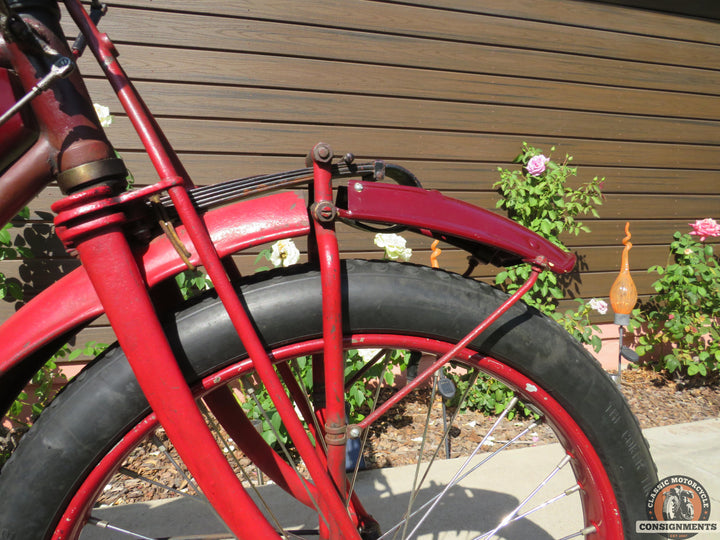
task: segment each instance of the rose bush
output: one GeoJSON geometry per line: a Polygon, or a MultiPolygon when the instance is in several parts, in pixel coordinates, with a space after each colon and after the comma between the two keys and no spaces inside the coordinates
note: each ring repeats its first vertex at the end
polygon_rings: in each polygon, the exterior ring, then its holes
{"type": "MultiPolygon", "coordinates": [[[[510,218],[544,237],[560,248],[567,250],[563,242],[564,237],[590,231],[579,219],[583,215],[598,216],[595,207],[602,204],[601,184],[605,180],[596,178],[575,188],[568,185],[568,180],[577,174],[577,169],[569,165],[573,158],[567,155],[562,162],[556,162],[535,148],[523,142],[521,154],[514,160],[523,168],[510,170],[499,168],[501,180],[493,185],[499,190],[501,198],[496,207],[506,210],[510,218]]],[[[540,276],[534,288],[524,297],[524,301],[548,314],[561,324],[577,339],[593,346],[598,352],[601,344],[588,317],[592,310],[601,307],[600,300],[595,300],[594,307],[590,307],[582,300],[578,300],[580,306],[575,310],[568,310],[564,313],[556,312],[558,304],[573,283],[546,270],[540,276]]],[[[505,269],[496,275],[495,283],[508,292],[514,292],[528,278],[530,271],[527,264],[505,269]]]]}
{"type": "Polygon", "coordinates": [[[689,233],[676,232],[670,245],[669,261],[666,266],[652,266],[649,272],[658,274],[659,279],[652,284],[656,294],[646,303],[634,311],[630,329],[642,331],[637,349],[643,363],[658,371],[665,370],[676,377],[695,376],[711,382],[720,378],[720,266],[712,245],[706,244],[707,238],[720,236],[720,227],[715,220],[708,218],[689,224],[692,229],[689,233]]]}
{"type": "MultiPolygon", "coordinates": [[[[511,170],[499,168],[500,179],[493,187],[498,188],[501,198],[496,207],[506,210],[510,218],[539,234],[563,249],[567,250],[562,240],[566,235],[577,235],[590,230],[577,218],[587,214],[598,216],[595,207],[602,204],[601,186],[603,179],[596,178],[577,188],[568,185],[569,178],[577,175],[577,169],[568,165],[573,158],[567,155],[562,162],[557,163],[537,149],[523,143],[522,150],[514,162],[522,166],[511,170]]],[[[606,312],[608,306],[603,300],[595,299],[588,302],[578,298],[578,307],[561,313],[557,311],[559,302],[573,285],[572,277],[565,280],[546,270],[540,275],[534,288],[522,299],[552,317],[579,341],[591,345],[596,351],[600,351],[601,341],[597,334],[599,330],[590,320],[591,311],[606,312]]],[[[465,375],[456,381],[459,396],[471,385],[467,401],[469,407],[495,414],[504,409],[515,394],[501,382],[491,378],[481,377],[470,382],[465,375]]],[[[505,269],[497,274],[495,281],[498,286],[508,292],[515,292],[529,276],[530,270],[527,263],[505,269]]],[[[530,416],[532,412],[520,403],[510,415],[530,416]]]]}
{"type": "Polygon", "coordinates": [[[608,304],[603,300],[593,298],[588,302],[588,306],[592,309],[598,312],[599,314],[604,315],[608,312],[608,304]]]}

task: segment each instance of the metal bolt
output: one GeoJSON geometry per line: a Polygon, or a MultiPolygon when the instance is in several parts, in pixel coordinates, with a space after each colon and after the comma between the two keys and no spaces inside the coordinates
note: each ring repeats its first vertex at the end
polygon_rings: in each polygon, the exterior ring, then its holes
{"type": "Polygon", "coordinates": [[[220,376],[216,376],[213,380],[214,385],[215,384],[219,384],[221,381],[222,380],[220,376]]]}
{"type": "Polygon", "coordinates": [[[311,206],[311,210],[314,216],[318,221],[323,222],[330,222],[334,220],[336,216],[336,210],[335,206],[331,203],[326,201],[322,201],[315,203],[311,206]]]}
{"type": "Polygon", "coordinates": [[[363,191],[364,187],[362,183],[356,182],[354,185],[354,190],[359,193],[363,191]]]}
{"type": "Polygon", "coordinates": [[[353,426],[349,428],[348,432],[348,436],[352,439],[356,439],[360,437],[362,433],[362,429],[357,426],[353,426]]]}
{"type": "Polygon", "coordinates": [[[314,161],[321,163],[329,163],[332,159],[333,156],[332,151],[329,145],[325,143],[318,143],[313,149],[313,153],[312,151],[314,161]]]}

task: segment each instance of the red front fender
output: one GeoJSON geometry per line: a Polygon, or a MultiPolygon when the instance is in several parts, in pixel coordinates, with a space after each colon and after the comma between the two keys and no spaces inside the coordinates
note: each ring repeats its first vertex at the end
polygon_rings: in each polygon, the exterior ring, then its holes
{"type": "MultiPolygon", "coordinates": [[[[84,269],[80,267],[47,288],[10,317],[0,328],[0,406],[5,405],[4,412],[30,376],[42,365],[49,355],[37,359],[33,371],[25,365],[20,368],[23,360],[41,351],[43,347],[64,336],[71,335],[102,314],[104,310],[84,269]]],[[[302,198],[292,193],[279,193],[259,199],[244,201],[211,211],[204,215],[204,220],[218,252],[221,257],[258,245],[284,238],[306,235],[310,231],[306,203],[302,198]]],[[[150,287],[182,271],[186,267],[167,238],[160,235],[136,256],[150,287]]],[[[191,254],[190,261],[197,263],[197,255],[183,227],[177,227],[178,235],[191,254]]]]}
{"type": "MultiPolygon", "coordinates": [[[[574,255],[564,252],[540,237],[507,219],[472,205],[420,188],[365,182],[351,182],[347,190],[347,199],[338,213],[343,218],[405,225],[420,232],[431,232],[451,242],[455,239],[464,242],[463,246],[479,250],[489,248],[501,262],[522,261],[545,264],[555,272],[569,272],[574,265],[574,255]]],[[[49,287],[18,311],[0,327],[0,406],[8,406],[30,377],[54,351],[42,350],[62,338],[70,336],[105,312],[82,266],[49,287]]],[[[280,193],[237,203],[207,212],[203,218],[218,252],[221,257],[255,246],[280,239],[306,235],[311,230],[305,200],[293,193],[280,193]]],[[[166,237],[160,236],[135,255],[150,287],[182,271],[186,267],[166,237]]],[[[191,254],[191,261],[198,263],[197,255],[183,227],[177,227],[178,235],[191,254]]]]}
{"type": "Polygon", "coordinates": [[[405,225],[419,232],[430,232],[453,244],[453,239],[461,240],[463,247],[474,247],[483,252],[489,262],[499,265],[506,265],[527,262],[544,266],[556,273],[568,273],[575,267],[575,255],[562,250],[537,234],[506,218],[479,207],[445,196],[439,192],[414,187],[372,182],[351,181],[341,203],[346,207],[339,210],[339,217],[353,220],[405,225]]]}

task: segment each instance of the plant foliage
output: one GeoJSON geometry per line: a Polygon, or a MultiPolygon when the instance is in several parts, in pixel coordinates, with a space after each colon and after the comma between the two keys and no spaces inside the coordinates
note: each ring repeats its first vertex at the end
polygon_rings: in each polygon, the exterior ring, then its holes
{"type": "Polygon", "coordinates": [[[669,259],[666,266],[653,266],[648,271],[660,277],[652,284],[656,293],[649,302],[633,313],[632,329],[642,328],[637,351],[645,363],[658,371],[664,369],[679,376],[696,376],[716,380],[720,372],[720,267],[713,246],[686,233],[676,232],[670,245],[669,259]]]}
{"type": "MultiPolygon", "coordinates": [[[[596,208],[603,202],[601,189],[604,179],[596,178],[575,188],[568,181],[577,176],[577,169],[570,166],[572,156],[567,156],[560,162],[555,161],[527,143],[523,143],[521,152],[513,161],[521,167],[512,169],[499,168],[500,180],[494,184],[501,197],[496,206],[506,211],[510,218],[547,239],[555,245],[567,251],[562,238],[591,232],[579,218],[585,215],[598,216],[596,208]]],[[[523,297],[523,301],[552,317],[579,341],[589,344],[598,352],[602,343],[595,332],[599,329],[590,322],[590,315],[594,309],[604,313],[607,307],[604,302],[594,299],[589,302],[578,299],[579,308],[561,313],[557,311],[559,301],[565,297],[570,284],[550,271],[543,271],[539,277],[533,289],[523,297]]],[[[494,414],[503,410],[514,396],[513,392],[499,381],[481,377],[468,395],[466,407],[494,414]]],[[[526,264],[506,268],[495,276],[495,284],[508,293],[514,293],[530,276],[531,268],[526,264]]],[[[511,415],[527,416],[531,412],[523,405],[518,405],[511,415]]],[[[462,377],[456,380],[459,390],[468,384],[462,377]]]]}

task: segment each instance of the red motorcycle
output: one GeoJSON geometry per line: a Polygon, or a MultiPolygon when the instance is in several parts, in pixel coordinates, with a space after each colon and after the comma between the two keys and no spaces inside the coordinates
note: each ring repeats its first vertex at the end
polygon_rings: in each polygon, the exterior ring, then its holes
{"type": "Polygon", "coordinates": [[[97,317],[105,314],[119,340],[69,383],[28,432],[0,475],[0,538],[18,540],[81,538],[265,538],[311,536],[322,538],[408,538],[445,531],[481,537],[579,537],[614,539],[634,536],[634,520],[643,518],[646,491],[656,483],[655,469],[639,428],[614,384],[582,347],[551,321],[520,301],[542,270],[565,274],[573,268],[574,257],[505,218],[424,188],[405,168],[379,161],[356,164],[350,154],[338,160],[328,144],[317,143],[297,170],[196,187],[121,67],[112,41],[95,26],[106,8],[93,0],[88,13],[79,0],[64,1],[81,34],[71,50],[59,26],[59,9],[54,0],[0,0],[0,81],[6,111],[1,129],[0,222],[6,223],[50,182],[56,182],[65,196],[54,204],[56,234],[83,265],[35,297],[0,327],[0,397],[5,411],[30,378],[56,350],[97,317]],[[430,391],[428,383],[452,366],[473,377],[489,375],[513,388],[516,398],[485,435],[463,425],[460,436],[474,441],[466,457],[448,461],[439,455],[452,428],[433,418],[431,395],[426,428],[413,450],[418,466],[381,470],[380,448],[393,442],[388,426],[400,408],[430,391]],[[334,225],[339,221],[374,233],[407,231],[465,249],[474,260],[502,266],[526,262],[532,269],[530,279],[511,297],[473,279],[418,265],[341,259],[334,225]],[[87,47],[96,58],[142,140],[159,177],[151,186],[127,190],[125,165],[106,138],[75,62],[87,47]],[[308,263],[242,277],[231,256],[273,241],[306,237],[308,263]],[[546,469],[536,453],[516,450],[541,423],[557,435],[556,460],[546,469]],[[196,267],[203,267],[215,288],[192,301],[183,301],[173,276],[196,267]],[[394,358],[426,359],[414,380],[398,390],[381,384],[394,358]],[[533,412],[536,419],[502,442],[493,439],[518,398],[533,412]],[[346,415],[347,394],[364,382],[375,391],[362,410],[346,415]],[[164,504],[134,504],[130,479],[153,488],[164,504]],[[347,440],[354,442],[370,471],[345,470],[347,440]],[[375,348],[362,368],[348,359],[375,348]],[[559,503],[566,518],[559,519],[549,510],[559,503]],[[254,413],[272,430],[260,433],[254,413]]]}

